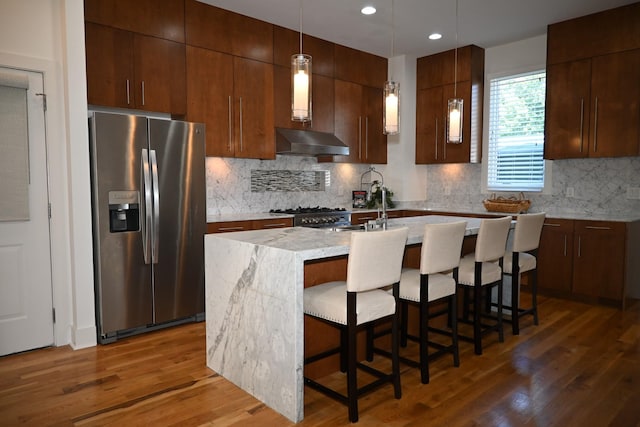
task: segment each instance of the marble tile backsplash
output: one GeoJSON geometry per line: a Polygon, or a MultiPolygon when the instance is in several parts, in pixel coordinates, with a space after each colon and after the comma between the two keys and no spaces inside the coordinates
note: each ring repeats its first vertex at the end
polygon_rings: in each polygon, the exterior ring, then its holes
{"type": "MultiPolygon", "coordinates": [[[[368,170],[368,165],[320,163],[313,157],[277,156],[276,160],[261,160],[222,158],[207,158],[207,215],[266,212],[271,209],[292,208],[303,206],[351,207],[351,191],[359,189],[361,175],[368,170]],[[303,175],[310,177],[324,176],[324,190],[310,191],[302,188],[298,191],[291,191],[296,185],[296,179],[303,175]],[[258,170],[264,176],[277,177],[282,183],[271,182],[274,186],[268,191],[252,189],[252,176],[258,170]]],[[[640,200],[627,199],[627,187],[640,187],[640,157],[557,160],[550,163],[552,170],[552,194],[526,193],[526,197],[532,201],[531,211],[545,211],[559,214],[628,215],[637,216],[640,212],[640,200]],[[574,187],[574,198],[566,197],[566,187],[574,187]]],[[[403,202],[400,198],[396,199],[398,207],[416,208],[451,209],[470,211],[484,211],[482,201],[491,195],[481,193],[482,168],[480,164],[427,165],[426,200],[403,202]]]]}
{"type": "MultiPolygon", "coordinates": [[[[566,214],[623,215],[637,215],[640,211],[640,200],[627,198],[627,187],[640,187],[640,157],[626,157],[621,158],[581,159],[557,160],[550,162],[552,169],[552,194],[526,193],[526,197],[532,201],[530,211],[545,210],[550,213],[566,214]],[[566,197],[566,187],[574,187],[574,197],[566,197]]],[[[428,167],[427,176],[427,203],[429,207],[454,208],[469,210],[484,210],[482,202],[490,194],[481,194],[481,164],[455,164],[453,165],[433,165],[428,167]]]]}
{"type": "Polygon", "coordinates": [[[361,174],[368,170],[368,165],[350,164],[318,163],[315,157],[277,156],[276,160],[259,160],[209,157],[206,161],[207,199],[207,215],[266,212],[272,209],[283,209],[301,206],[318,206],[351,208],[351,191],[359,189],[361,174]],[[317,183],[320,178],[323,182],[317,183]]]}

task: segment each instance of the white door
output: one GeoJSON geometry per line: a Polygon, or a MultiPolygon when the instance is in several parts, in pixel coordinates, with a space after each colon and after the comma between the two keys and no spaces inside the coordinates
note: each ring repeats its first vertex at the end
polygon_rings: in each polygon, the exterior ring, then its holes
{"type": "MultiPolygon", "coordinates": [[[[8,218],[10,209],[0,201],[0,355],[8,354],[53,345],[54,339],[48,203],[48,187],[45,130],[45,102],[43,95],[43,75],[39,73],[0,67],[0,75],[9,76],[9,80],[16,76],[26,76],[29,84],[26,94],[28,133],[28,154],[24,157],[26,164],[23,182],[28,178],[26,204],[26,217],[20,220],[8,218]]],[[[12,109],[3,105],[0,98],[0,161],[10,155],[12,141],[20,138],[7,137],[9,127],[15,122],[12,109]]],[[[0,198],[16,197],[12,188],[0,185],[0,198]]],[[[0,169],[0,180],[7,178],[0,169]]]]}

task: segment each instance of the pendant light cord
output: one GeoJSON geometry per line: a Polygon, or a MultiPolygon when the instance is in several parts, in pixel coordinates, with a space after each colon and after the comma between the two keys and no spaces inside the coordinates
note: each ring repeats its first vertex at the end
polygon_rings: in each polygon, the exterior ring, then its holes
{"type": "Polygon", "coordinates": [[[456,21],[455,40],[454,63],[454,98],[457,98],[457,63],[458,51],[457,53],[458,45],[458,0],[456,0],[456,18],[455,16],[456,21]]]}
{"type": "MultiPolygon", "coordinates": [[[[394,56],[395,48],[395,37],[394,16],[394,5],[395,1],[393,0],[392,0],[391,9],[391,27],[392,31],[391,50],[391,58],[395,57],[394,56]]],[[[393,76],[390,76],[390,81],[393,81],[393,76]]],[[[393,67],[391,67],[392,71],[393,73],[393,67]]]]}
{"type": "Polygon", "coordinates": [[[300,0],[299,5],[300,3],[299,12],[299,20],[300,32],[299,37],[300,51],[300,55],[304,54],[303,53],[303,26],[302,28],[303,22],[303,0],[300,0]]]}

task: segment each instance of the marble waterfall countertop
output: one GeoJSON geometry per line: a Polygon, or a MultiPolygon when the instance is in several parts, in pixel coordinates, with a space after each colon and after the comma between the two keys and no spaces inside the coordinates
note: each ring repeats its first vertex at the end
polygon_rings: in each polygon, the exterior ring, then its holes
{"type": "MultiPolygon", "coordinates": [[[[590,214],[571,212],[562,212],[552,209],[547,210],[538,208],[530,209],[528,213],[542,212],[545,211],[548,218],[599,221],[630,222],[640,221],[640,212],[636,215],[623,215],[611,213],[607,214],[590,214]]],[[[213,215],[207,215],[207,223],[217,222],[270,219],[277,217],[294,217],[290,214],[278,214],[266,212],[257,212],[255,213],[232,213],[213,215]]],[[[434,212],[436,213],[445,212],[453,214],[476,215],[494,215],[498,217],[505,214],[494,212],[489,212],[482,208],[478,209],[459,209],[448,207],[430,207],[426,208],[422,207],[417,208],[413,207],[396,207],[388,211],[409,210],[413,211],[434,212]]],[[[377,209],[348,209],[352,213],[356,213],[377,212],[377,209]]]]}
{"type": "MultiPolygon", "coordinates": [[[[328,258],[348,254],[351,232],[337,232],[326,229],[292,227],[276,229],[212,234],[205,235],[206,334],[207,366],[296,423],[303,419],[304,402],[303,391],[304,326],[303,311],[304,263],[308,260],[328,258]]],[[[449,216],[430,215],[389,220],[389,227],[407,226],[409,230],[408,244],[421,243],[424,224],[467,220],[467,235],[477,234],[481,219],[449,216]]]]}

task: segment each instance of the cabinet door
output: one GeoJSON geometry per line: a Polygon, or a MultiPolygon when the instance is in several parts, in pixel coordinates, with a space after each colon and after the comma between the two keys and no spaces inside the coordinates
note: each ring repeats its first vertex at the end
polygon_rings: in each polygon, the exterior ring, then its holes
{"type": "Polygon", "coordinates": [[[233,129],[233,56],[197,47],[186,46],[187,58],[187,120],[206,124],[206,156],[234,157],[233,129]]]}
{"type": "Polygon", "coordinates": [[[417,94],[416,123],[416,164],[426,164],[439,163],[443,161],[443,143],[446,130],[444,120],[444,112],[442,108],[443,91],[443,87],[434,87],[432,88],[419,90],[417,94]]]}
{"type": "Polygon", "coordinates": [[[87,79],[87,95],[89,104],[124,108],[134,108],[135,102],[133,88],[134,84],[133,59],[133,34],[129,32],[115,29],[87,22],[85,26],[87,79]]]}
{"type": "Polygon", "coordinates": [[[575,221],[574,238],[574,258],[573,293],[619,301],[623,299],[624,282],[625,278],[624,272],[625,252],[625,224],[599,221],[575,221]]]}
{"type": "Polygon", "coordinates": [[[335,135],[343,142],[349,146],[350,152],[349,156],[334,156],[334,161],[339,162],[360,162],[362,158],[362,116],[361,112],[362,100],[362,86],[355,83],[339,80],[335,80],[335,104],[334,117],[335,135]]]}
{"type": "MultiPolygon", "coordinates": [[[[319,74],[328,77],[334,78],[334,44],[318,38],[303,34],[303,53],[307,54],[312,56],[312,71],[314,75],[319,74]]],[[[273,64],[290,68],[292,55],[299,53],[300,47],[299,32],[274,25],[273,64]]]]}
{"type": "Polygon", "coordinates": [[[185,0],[185,23],[186,43],[192,45],[206,48],[243,57],[271,63],[273,59],[273,25],[269,23],[235,13],[194,0],[185,0]]]}
{"type": "Polygon", "coordinates": [[[589,125],[591,73],[591,59],[548,65],[546,79],[545,136],[545,158],[550,159],[577,158],[588,156],[589,125]]]}
{"type": "Polygon", "coordinates": [[[363,156],[362,160],[368,163],[383,164],[387,164],[387,137],[383,131],[383,92],[381,89],[369,87],[363,87],[363,103],[362,107],[364,120],[363,127],[363,156]]]}
{"type": "Polygon", "coordinates": [[[339,45],[335,45],[334,55],[335,61],[335,78],[341,80],[348,81],[371,87],[383,88],[384,84],[387,79],[387,59],[358,50],[339,45]]]}
{"type": "Polygon", "coordinates": [[[234,92],[235,98],[233,107],[235,118],[234,132],[235,146],[235,156],[245,158],[274,159],[275,155],[273,78],[273,65],[253,60],[234,57],[234,92]]]}
{"type": "Polygon", "coordinates": [[[334,133],[334,79],[325,76],[313,74],[312,79],[312,122],[299,122],[291,120],[291,67],[277,66],[274,66],[274,92],[276,95],[274,101],[274,116],[275,126],[284,128],[295,129],[309,129],[321,132],[334,133]]]}
{"type": "Polygon", "coordinates": [[[539,288],[557,291],[568,295],[571,291],[572,286],[573,264],[573,220],[562,220],[549,218],[544,221],[537,257],[538,283],[539,288]]]}
{"type": "Polygon", "coordinates": [[[134,58],[136,105],[139,109],[183,115],[186,111],[186,89],[185,44],[135,34],[134,39],[134,58]]]}
{"type": "Polygon", "coordinates": [[[84,7],[85,20],[91,22],[138,33],[162,38],[184,43],[184,11],[185,7],[184,0],[134,0],[84,0],[84,7]]]}
{"type": "Polygon", "coordinates": [[[378,218],[378,216],[376,212],[363,212],[359,213],[352,213],[351,216],[351,223],[355,225],[365,224],[366,223],[370,220],[374,220],[378,218]]]}
{"type": "Polygon", "coordinates": [[[592,71],[591,96],[592,102],[590,144],[589,148],[591,157],[636,156],[640,154],[640,78],[640,49],[636,50],[596,57],[592,59],[592,71]]]}

